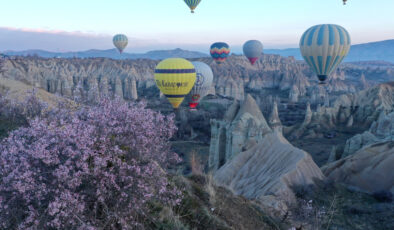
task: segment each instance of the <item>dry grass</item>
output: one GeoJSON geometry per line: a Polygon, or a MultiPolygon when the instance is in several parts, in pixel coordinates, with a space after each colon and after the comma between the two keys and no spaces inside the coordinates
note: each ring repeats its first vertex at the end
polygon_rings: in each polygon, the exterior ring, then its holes
{"type": "Polygon", "coordinates": [[[196,151],[192,152],[190,159],[190,163],[192,174],[193,175],[202,175],[203,173],[203,167],[199,158],[196,152],[194,152],[196,151]]]}
{"type": "Polygon", "coordinates": [[[211,204],[211,205],[215,205],[216,201],[216,191],[214,186],[215,186],[213,177],[212,173],[211,173],[207,175],[207,181],[205,185],[204,184],[205,190],[209,195],[209,200],[211,204]]]}
{"type": "Polygon", "coordinates": [[[21,100],[22,100],[31,92],[35,89],[36,90],[36,94],[39,99],[47,103],[48,103],[49,107],[56,105],[59,101],[60,100],[65,102],[69,102],[70,104],[74,104],[74,103],[66,99],[57,96],[46,91],[42,89],[36,88],[30,85],[28,85],[20,81],[15,80],[6,78],[0,77],[0,86],[3,90],[1,91],[7,91],[9,96],[14,99],[21,100]]]}

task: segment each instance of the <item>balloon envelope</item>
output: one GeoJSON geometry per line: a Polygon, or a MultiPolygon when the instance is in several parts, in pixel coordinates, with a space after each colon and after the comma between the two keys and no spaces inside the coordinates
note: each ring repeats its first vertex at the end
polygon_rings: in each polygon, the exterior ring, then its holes
{"type": "Polygon", "coordinates": [[[184,99],[184,98],[190,91],[194,85],[196,78],[196,71],[192,63],[182,58],[170,58],[162,61],[156,66],[155,73],[154,75],[156,84],[160,90],[167,98],[174,108],[178,108],[184,99]]]}
{"type": "Polygon", "coordinates": [[[201,1],[202,0],[185,0],[183,1],[187,4],[191,11],[191,13],[194,13],[195,8],[196,8],[201,1]]]}
{"type": "Polygon", "coordinates": [[[126,47],[128,43],[128,39],[127,36],[126,36],[122,34],[118,34],[113,37],[113,42],[114,46],[118,49],[121,54],[126,47]]]}
{"type": "Polygon", "coordinates": [[[320,83],[324,83],[330,73],[335,69],[336,69],[349,52],[351,44],[349,33],[342,27],[338,25],[328,24],[324,24],[320,25],[317,25],[310,28],[302,35],[300,42],[300,48],[302,56],[305,60],[318,76],[320,83]]]}
{"type": "Polygon", "coordinates": [[[263,46],[261,42],[256,40],[249,40],[244,44],[243,49],[244,54],[249,60],[252,65],[256,62],[262,53],[263,50],[263,46]]]}
{"type": "Polygon", "coordinates": [[[229,55],[230,51],[230,48],[228,44],[223,42],[219,42],[212,44],[210,48],[210,53],[212,57],[216,62],[218,64],[225,62],[225,61],[229,55]]]}
{"type": "Polygon", "coordinates": [[[195,61],[197,62],[192,62],[196,70],[196,81],[190,93],[190,96],[189,107],[193,109],[197,106],[203,97],[207,95],[209,91],[212,84],[213,78],[213,73],[211,67],[206,64],[202,62],[199,62],[195,61]]]}

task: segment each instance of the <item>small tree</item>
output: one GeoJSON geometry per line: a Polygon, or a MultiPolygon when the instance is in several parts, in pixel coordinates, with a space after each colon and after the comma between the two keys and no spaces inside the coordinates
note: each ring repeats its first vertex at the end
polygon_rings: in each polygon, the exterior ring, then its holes
{"type": "Polygon", "coordinates": [[[169,182],[164,168],[179,161],[178,155],[170,151],[169,140],[176,130],[173,118],[145,108],[145,103],[131,104],[117,100],[102,99],[96,106],[83,107],[74,112],[60,108],[54,111],[47,118],[37,118],[29,122],[29,126],[14,131],[0,143],[0,228],[9,229],[133,229],[137,226],[143,227],[149,210],[148,203],[152,201],[159,202],[171,206],[180,202],[179,198],[180,194],[169,182]]]}
{"type": "Polygon", "coordinates": [[[2,94],[0,92],[0,122],[1,120],[0,129],[0,139],[4,136],[11,130],[21,126],[27,126],[29,120],[38,117],[45,116],[45,114],[48,110],[48,105],[37,98],[35,89],[31,90],[33,91],[28,92],[24,99],[20,101],[11,97],[10,97],[8,93],[2,94]]]}

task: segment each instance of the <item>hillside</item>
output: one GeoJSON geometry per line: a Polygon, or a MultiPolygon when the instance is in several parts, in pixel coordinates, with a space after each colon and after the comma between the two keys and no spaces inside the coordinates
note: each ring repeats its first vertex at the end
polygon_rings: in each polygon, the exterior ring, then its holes
{"type": "Polygon", "coordinates": [[[3,54],[10,56],[35,56],[47,58],[96,58],[94,57],[117,59],[153,59],[153,60],[169,58],[173,57],[192,58],[207,57],[208,55],[200,52],[183,50],[182,49],[166,50],[160,50],[150,51],[146,53],[124,53],[120,54],[116,49],[102,50],[91,49],[91,50],[75,52],[51,52],[43,50],[37,50],[15,51],[5,51],[3,54]]]}
{"type": "MultiPolygon", "coordinates": [[[[145,53],[123,53],[121,56],[116,49],[102,50],[98,50],[94,49],[90,50],[74,52],[51,52],[43,50],[8,51],[2,53],[9,56],[32,56],[36,55],[40,57],[49,58],[71,58],[75,57],[80,58],[91,58],[98,57],[116,59],[151,59],[156,60],[174,57],[191,58],[197,58],[208,57],[207,53],[185,50],[177,48],[179,49],[167,50],[156,50],[145,53]]],[[[393,40],[389,40],[353,45],[347,57],[344,61],[347,62],[378,61],[394,62],[394,38],[393,40]]],[[[293,56],[298,60],[302,60],[302,57],[298,48],[290,48],[286,49],[265,49],[264,54],[277,54],[286,57],[293,56]]]]}
{"type": "MultiPolygon", "coordinates": [[[[389,40],[353,45],[352,46],[348,55],[346,59],[343,60],[346,62],[373,61],[383,61],[394,62],[394,38],[393,40],[389,40]]],[[[278,54],[285,57],[289,56],[293,56],[297,59],[301,61],[302,57],[298,48],[291,48],[289,49],[270,49],[264,50],[264,53],[271,54],[278,54]]]]}

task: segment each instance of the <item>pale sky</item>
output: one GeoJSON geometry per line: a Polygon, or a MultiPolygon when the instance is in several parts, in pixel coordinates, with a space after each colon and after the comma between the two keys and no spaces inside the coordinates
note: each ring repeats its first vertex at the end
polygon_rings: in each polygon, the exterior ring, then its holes
{"type": "Polygon", "coordinates": [[[240,47],[245,40],[256,39],[262,41],[266,48],[285,48],[296,47],[303,32],[313,25],[325,23],[332,23],[341,25],[349,31],[353,44],[390,39],[394,39],[394,0],[349,0],[346,6],[342,6],[342,0],[203,0],[192,15],[183,0],[9,0],[0,2],[0,51],[9,50],[43,49],[51,51],[77,51],[91,49],[112,49],[112,34],[123,33],[129,37],[130,43],[127,52],[142,52],[154,49],[165,49],[178,48],[206,51],[211,43],[218,41],[225,41],[233,47],[240,47]]]}

